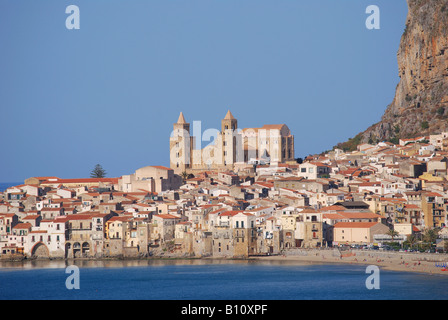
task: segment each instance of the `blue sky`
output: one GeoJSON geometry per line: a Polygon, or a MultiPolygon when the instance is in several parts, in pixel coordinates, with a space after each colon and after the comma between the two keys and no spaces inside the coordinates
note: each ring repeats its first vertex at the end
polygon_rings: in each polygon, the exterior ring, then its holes
{"type": "Polygon", "coordinates": [[[101,163],[110,177],[117,177],[147,165],[169,165],[169,136],[181,110],[188,122],[202,121],[202,129],[220,128],[220,122],[229,108],[237,119],[240,128],[286,123],[295,136],[296,158],[330,149],[377,122],[392,99],[399,80],[396,55],[405,24],[407,9],[406,0],[188,0],[131,0],[78,0],[12,1],[0,0],[0,135],[2,139],[0,158],[0,182],[21,181],[32,176],[58,176],[62,178],[88,177],[95,164],[101,163]],[[365,27],[366,7],[372,3],[380,8],[380,30],[369,30],[365,27]],[[80,8],[80,30],[67,30],[65,8],[73,4],[80,8]]]}

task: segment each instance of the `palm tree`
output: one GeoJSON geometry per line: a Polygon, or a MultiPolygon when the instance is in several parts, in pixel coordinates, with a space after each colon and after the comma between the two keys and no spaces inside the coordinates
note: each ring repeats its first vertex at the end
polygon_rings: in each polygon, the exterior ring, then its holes
{"type": "Polygon", "coordinates": [[[413,234],[411,234],[407,239],[407,241],[411,249],[412,249],[415,244],[417,241],[417,239],[415,235],[413,234]]]}
{"type": "Polygon", "coordinates": [[[428,243],[430,244],[430,248],[431,248],[433,243],[436,242],[438,235],[437,231],[434,229],[427,229],[424,234],[423,236],[423,240],[428,243]]]}
{"type": "Polygon", "coordinates": [[[393,242],[394,238],[399,235],[399,233],[393,229],[389,229],[389,232],[388,230],[387,235],[390,235],[391,237],[391,242],[393,242]]]}

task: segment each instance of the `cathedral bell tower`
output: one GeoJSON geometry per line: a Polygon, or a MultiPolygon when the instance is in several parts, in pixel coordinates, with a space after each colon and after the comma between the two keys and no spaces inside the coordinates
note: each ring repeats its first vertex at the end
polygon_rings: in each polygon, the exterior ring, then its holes
{"type": "Polygon", "coordinates": [[[237,129],[237,120],[232,114],[229,109],[225,117],[221,122],[221,150],[222,160],[221,164],[226,167],[231,166],[236,162],[236,158],[237,134],[238,136],[237,129]]]}
{"type": "Polygon", "coordinates": [[[191,149],[190,124],[186,122],[184,116],[181,111],[177,122],[173,124],[173,131],[170,137],[170,166],[177,175],[183,172],[187,169],[191,167],[191,149]]]}

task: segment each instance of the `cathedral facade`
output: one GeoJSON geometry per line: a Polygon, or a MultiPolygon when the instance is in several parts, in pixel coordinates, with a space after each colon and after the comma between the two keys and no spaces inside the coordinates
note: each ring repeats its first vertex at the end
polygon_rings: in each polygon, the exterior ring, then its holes
{"type": "Polygon", "coordinates": [[[237,120],[229,110],[221,122],[221,131],[216,130],[207,130],[198,137],[191,134],[190,129],[190,123],[187,123],[181,111],[177,122],[173,124],[173,131],[170,137],[170,167],[178,174],[184,172],[191,173],[208,170],[226,170],[235,171],[248,165],[285,163],[294,161],[294,138],[286,124],[274,125],[265,125],[259,128],[251,128],[239,129],[237,120]],[[196,148],[196,146],[204,141],[214,140],[203,148],[196,148]]]}

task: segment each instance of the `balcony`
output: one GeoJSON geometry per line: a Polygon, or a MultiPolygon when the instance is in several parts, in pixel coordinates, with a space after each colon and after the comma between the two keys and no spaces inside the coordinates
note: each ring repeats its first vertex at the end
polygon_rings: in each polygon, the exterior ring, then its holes
{"type": "Polygon", "coordinates": [[[230,226],[230,222],[219,222],[219,223],[215,225],[215,227],[222,228],[229,228],[230,226]]]}

